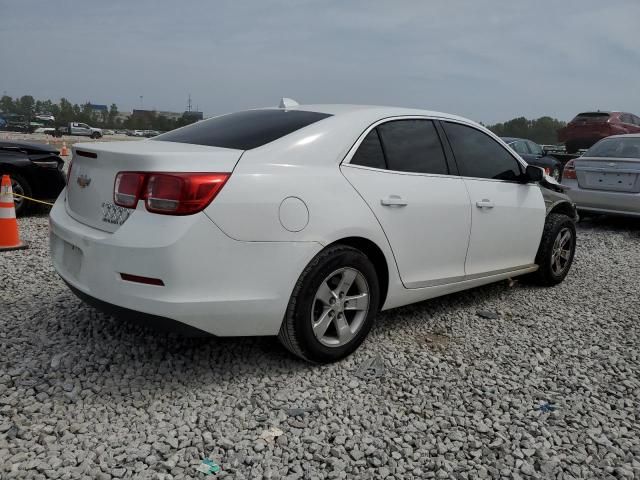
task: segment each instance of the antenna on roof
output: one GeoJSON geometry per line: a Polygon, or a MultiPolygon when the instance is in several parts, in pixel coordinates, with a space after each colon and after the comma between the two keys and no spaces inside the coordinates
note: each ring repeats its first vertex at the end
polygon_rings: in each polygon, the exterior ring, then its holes
{"type": "Polygon", "coordinates": [[[289,108],[297,106],[299,106],[299,103],[292,99],[290,98],[285,97],[281,98],[280,103],[278,108],[289,108]]]}

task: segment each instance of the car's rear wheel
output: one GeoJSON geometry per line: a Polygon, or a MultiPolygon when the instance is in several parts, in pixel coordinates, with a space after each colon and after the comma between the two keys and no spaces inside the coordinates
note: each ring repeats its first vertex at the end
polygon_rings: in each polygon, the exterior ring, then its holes
{"type": "Polygon", "coordinates": [[[363,342],[371,328],[379,307],[379,284],[374,266],[362,252],[349,246],[335,245],[324,250],[314,258],[301,275],[293,291],[285,317],[278,336],[282,344],[294,354],[306,360],[321,363],[336,361],[349,355],[363,342]]]}
{"type": "Polygon", "coordinates": [[[553,286],[563,281],[567,275],[573,262],[576,245],[576,233],[574,221],[568,216],[561,214],[552,213],[547,217],[541,241],[536,257],[536,263],[540,268],[530,276],[535,283],[545,286],[553,286]]]}
{"type": "Polygon", "coordinates": [[[23,177],[19,175],[11,173],[10,175],[11,181],[12,191],[20,196],[14,197],[14,203],[16,215],[17,216],[25,215],[29,209],[29,201],[21,197],[22,196],[32,197],[32,190],[27,180],[23,177]]]}
{"type": "Polygon", "coordinates": [[[98,139],[102,136],[97,132],[95,132],[91,134],[91,138],[94,139],[98,139]]]}

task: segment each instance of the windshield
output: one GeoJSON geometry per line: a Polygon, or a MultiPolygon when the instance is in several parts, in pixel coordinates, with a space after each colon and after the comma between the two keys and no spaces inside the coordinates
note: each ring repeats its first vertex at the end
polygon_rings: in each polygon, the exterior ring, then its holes
{"type": "Polygon", "coordinates": [[[640,137],[619,137],[617,138],[606,138],[597,143],[584,154],[585,157],[604,157],[627,158],[640,158],[640,137]]]}

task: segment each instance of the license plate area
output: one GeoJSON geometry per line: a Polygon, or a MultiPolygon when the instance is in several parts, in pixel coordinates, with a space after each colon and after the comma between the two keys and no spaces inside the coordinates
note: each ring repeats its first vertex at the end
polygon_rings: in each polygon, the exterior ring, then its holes
{"type": "Polygon", "coordinates": [[[74,277],[78,276],[81,269],[83,257],[83,251],[78,247],[66,241],[53,233],[51,235],[52,255],[60,266],[69,274],[74,277]]]}
{"type": "Polygon", "coordinates": [[[633,173],[599,172],[586,172],[585,177],[585,184],[582,188],[594,189],[612,191],[629,192],[633,192],[637,191],[637,174],[633,173]]]}

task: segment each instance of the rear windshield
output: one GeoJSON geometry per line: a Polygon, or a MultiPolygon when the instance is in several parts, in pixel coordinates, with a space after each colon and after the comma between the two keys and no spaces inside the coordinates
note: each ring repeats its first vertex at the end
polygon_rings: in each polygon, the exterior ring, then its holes
{"type": "Polygon", "coordinates": [[[581,113],[576,116],[572,121],[572,123],[601,123],[605,122],[610,118],[610,114],[606,112],[584,112],[586,113],[581,113]]]}
{"type": "Polygon", "coordinates": [[[601,140],[589,149],[584,155],[586,157],[604,157],[627,158],[640,158],[640,137],[622,137],[618,138],[609,138],[601,140]]]}
{"type": "Polygon", "coordinates": [[[332,115],[322,113],[296,110],[272,109],[237,112],[201,121],[193,124],[155,137],[151,140],[176,142],[243,150],[247,150],[262,146],[318,121],[332,115]]]}

